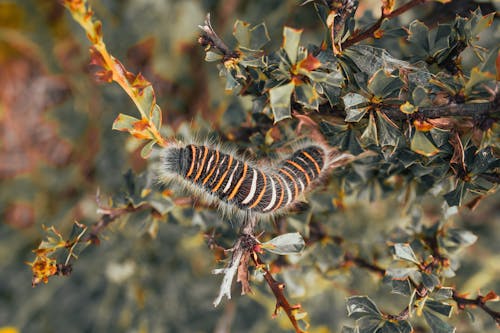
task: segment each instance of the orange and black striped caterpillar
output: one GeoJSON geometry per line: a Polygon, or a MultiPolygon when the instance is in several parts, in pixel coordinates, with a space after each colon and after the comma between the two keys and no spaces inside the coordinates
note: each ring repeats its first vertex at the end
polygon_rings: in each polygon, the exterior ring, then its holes
{"type": "Polygon", "coordinates": [[[225,152],[221,149],[207,144],[201,145],[192,144],[171,146],[163,150],[160,172],[160,180],[165,181],[173,181],[182,185],[209,204],[217,204],[225,213],[246,214],[251,214],[263,217],[283,213],[292,209],[300,203],[298,199],[301,194],[309,191],[322,178],[333,163],[345,156],[321,144],[312,143],[295,150],[291,155],[274,166],[268,165],[258,165],[231,152],[225,152]]]}

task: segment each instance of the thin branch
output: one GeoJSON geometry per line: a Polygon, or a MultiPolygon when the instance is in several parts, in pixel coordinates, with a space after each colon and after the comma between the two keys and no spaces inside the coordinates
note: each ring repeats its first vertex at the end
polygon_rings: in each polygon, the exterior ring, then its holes
{"type": "Polygon", "coordinates": [[[199,44],[207,49],[212,48],[220,52],[224,56],[224,61],[231,58],[239,58],[239,52],[230,49],[216,33],[212,27],[210,19],[210,14],[207,14],[204,24],[198,27],[203,31],[202,35],[198,39],[199,44]]]}
{"type": "Polygon", "coordinates": [[[358,267],[366,269],[375,273],[376,273],[382,277],[385,276],[386,270],[383,268],[373,263],[371,263],[364,259],[358,256],[355,256],[349,252],[344,253],[344,264],[348,264],[351,263],[357,266],[358,267]]]}
{"type": "Polygon", "coordinates": [[[500,105],[496,100],[491,102],[483,103],[455,104],[451,104],[443,106],[423,107],[416,112],[410,115],[405,114],[398,108],[385,108],[381,110],[390,118],[394,120],[403,120],[409,117],[415,119],[432,119],[444,117],[485,117],[500,116],[500,105]]]}
{"type": "Polygon", "coordinates": [[[271,289],[276,299],[276,306],[275,310],[274,315],[276,315],[280,307],[285,311],[296,332],[297,333],[306,333],[302,330],[301,330],[295,317],[294,312],[301,308],[300,304],[294,305],[290,305],[284,294],[285,284],[278,281],[274,279],[272,275],[266,267],[266,265],[260,258],[256,252],[252,252],[252,260],[256,266],[264,271],[264,277],[266,281],[271,289]]]}
{"type": "Polygon", "coordinates": [[[345,41],[342,45],[342,49],[348,48],[348,47],[361,41],[368,38],[372,38],[374,33],[378,30],[385,19],[391,19],[400,15],[404,13],[412,8],[416,6],[424,3],[429,0],[412,0],[407,3],[385,15],[382,9],[381,17],[370,27],[362,32],[358,32],[354,34],[345,41]]]}
{"type": "Polygon", "coordinates": [[[81,242],[84,243],[89,241],[94,244],[99,244],[99,234],[111,224],[115,220],[120,217],[126,214],[142,211],[150,209],[156,211],[150,204],[145,203],[135,207],[131,205],[121,208],[99,208],[98,212],[102,214],[100,220],[92,225],[90,233],[85,237],[81,238],[81,242]]]}
{"type": "MultiPolygon", "coordinates": [[[[453,300],[457,303],[457,307],[462,310],[469,306],[476,306],[480,308],[491,316],[495,320],[496,324],[500,326],[500,312],[493,310],[486,305],[486,302],[490,300],[498,300],[499,297],[493,292],[491,292],[485,296],[478,295],[475,299],[469,299],[459,295],[455,289],[452,289],[452,296],[453,300]]],[[[448,258],[442,254],[439,245],[436,233],[431,237],[427,237],[423,239],[428,245],[432,252],[433,260],[424,268],[427,270],[432,271],[433,268],[448,265],[448,258]]],[[[417,292],[417,298],[419,295],[417,292]]]]}
{"type": "MultiPolygon", "coordinates": [[[[479,119],[492,119],[500,117],[500,104],[497,97],[494,101],[482,103],[454,104],[450,104],[442,106],[423,107],[418,109],[415,113],[409,114],[404,113],[397,107],[393,107],[385,106],[381,108],[381,112],[388,116],[391,120],[422,119],[433,119],[445,117],[465,117],[479,119]]],[[[330,113],[338,116],[345,117],[347,112],[343,109],[337,108],[333,108],[328,104],[320,105],[320,112],[325,114],[330,113]]]]}
{"type": "MultiPolygon", "coordinates": [[[[475,306],[480,308],[491,316],[495,321],[498,327],[500,324],[500,311],[495,311],[486,305],[486,303],[489,299],[488,300],[488,296],[482,296],[478,295],[475,299],[471,299],[460,296],[454,289],[452,294],[453,299],[457,304],[458,308],[462,310],[469,306],[475,307],[475,306]]],[[[497,299],[499,297],[495,295],[497,299]]]]}

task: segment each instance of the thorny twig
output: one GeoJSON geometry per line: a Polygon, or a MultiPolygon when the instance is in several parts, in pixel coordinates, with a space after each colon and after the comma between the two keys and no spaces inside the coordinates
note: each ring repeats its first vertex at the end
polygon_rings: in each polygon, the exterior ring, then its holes
{"type": "Polygon", "coordinates": [[[380,28],[382,24],[385,19],[391,19],[400,15],[404,13],[412,8],[416,6],[424,3],[429,0],[412,0],[407,3],[396,9],[388,13],[384,13],[384,10],[382,9],[381,17],[371,26],[365,30],[361,32],[356,32],[344,42],[341,45],[342,49],[345,49],[365,39],[369,38],[374,37],[374,33],[380,28]]]}
{"type": "Polygon", "coordinates": [[[266,267],[266,265],[260,258],[256,252],[253,252],[251,257],[255,265],[260,269],[264,270],[264,277],[266,281],[271,289],[276,299],[276,306],[274,316],[276,316],[280,307],[284,310],[297,333],[303,333],[304,331],[300,328],[297,320],[295,317],[294,313],[301,308],[300,304],[295,305],[291,305],[286,298],[284,294],[285,284],[274,279],[272,275],[266,267]]]}
{"type": "MultiPolygon", "coordinates": [[[[225,295],[229,300],[231,297],[231,285],[237,272],[242,269],[241,265],[245,265],[244,269],[246,274],[247,261],[251,258],[257,268],[264,270],[264,277],[276,299],[276,306],[274,314],[275,316],[281,307],[287,315],[296,332],[297,333],[305,333],[300,328],[294,313],[301,308],[300,305],[290,305],[284,293],[285,284],[275,280],[267,268],[265,263],[261,259],[257,253],[259,242],[254,235],[254,231],[257,221],[256,217],[247,216],[245,222],[240,231],[241,235],[232,248],[228,250],[232,252],[231,260],[228,266],[222,269],[214,270],[213,274],[224,274],[218,297],[214,301],[214,305],[217,306],[225,295]]],[[[246,293],[245,281],[242,281],[242,294],[246,293]]]]}

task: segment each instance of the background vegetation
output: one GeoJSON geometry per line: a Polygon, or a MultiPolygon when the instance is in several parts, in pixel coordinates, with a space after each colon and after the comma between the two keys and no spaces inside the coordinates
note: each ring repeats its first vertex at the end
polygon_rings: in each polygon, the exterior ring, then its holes
{"type": "MultiPolygon", "coordinates": [[[[271,319],[277,300],[263,279],[262,271],[250,266],[252,294],[239,297],[239,284],[233,287],[233,298],[214,308],[212,304],[223,278],[210,272],[224,266],[222,248],[230,248],[238,237],[239,221],[223,220],[214,209],[194,204],[191,198],[156,188],[150,172],[155,164],[141,158],[143,140],[111,129],[118,114],[137,115],[137,108],[118,85],[96,84],[96,75],[107,81],[96,60],[89,66],[88,38],[61,4],[55,1],[0,1],[0,222],[0,332],[228,332],[288,332],[294,329],[284,312],[271,319]],[[60,241],[54,231],[61,232],[61,240],[78,240],[82,229],[99,221],[106,224],[94,234],[88,229],[73,253],[82,255],[71,265],[56,268],[68,278],[55,277],[33,289],[30,268],[25,262],[35,262],[32,251],[49,235],[55,236],[53,246],[60,241]],[[42,230],[43,224],[56,229],[42,230]]],[[[467,180],[459,173],[460,163],[450,168],[457,146],[419,127],[426,139],[415,142],[415,134],[410,134],[416,153],[409,158],[426,166],[409,175],[402,171],[387,181],[387,164],[377,173],[362,163],[338,171],[325,187],[310,196],[311,209],[258,227],[266,231],[262,241],[287,232],[300,231],[307,243],[302,257],[264,254],[262,258],[275,278],[286,283],[286,298],[293,304],[300,303],[310,325],[308,332],[348,332],[358,324],[370,331],[374,322],[388,330],[406,332],[409,322],[416,332],[432,331],[487,332],[496,331],[498,322],[499,263],[498,194],[494,194],[498,181],[498,119],[494,115],[472,121],[459,119],[461,140],[472,148],[465,164],[478,182],[467,180]],[[471,191],[457,191],[450,177],[438,190],[432,172],[443,164],[452,179],[477,186],[471,191]],[[429,273],[429,281],[400,279],[396,283],[386,271],[411,268],[416,261],[417,271],[429,273]],[[412,293],[416,309],[410,318],[404,312],[410,299],[412,293]],[[431,241],[435,235],[443,258],[437,256],[431,241]],[[477,150],[488,149],[484,160],[475,160],[477,150]],[[423,287],[433,290],[430,297],[416,295],[423,287]],[[444,207],[443,193],[452,193],[444,207]],[[373,303],[366,298],[345,298],[367,294],[373,303]],[[445,276],[453,269],[457,276],[445,276]]],[[[265,21],[270,39],[263,50],[269,55],[282,47],[283,25],[303,29],[300,45],[320,45],[329,35],[316,11],[323,2],[304,4],[294,1],[92,1],[92,8],[103,24],[102,30],[109,52],[122,61],[130,72],[140,73],[153,84],[157,102],[163,111],[163,136],[217,136],[258,157],[270,156],[295,138],[298,120],[316,123],[330,143],[356,154],[367,148],[383,153],[368,141],[357,143],[357,139],[370,124],[372,112],[353,102],[350,116],[364,120],[345,129],[341,121],[348,115],[322,110],[320,105],[349,105],[350,100],[340,99],[335,103],[318,97],[317,108],[294,100],[292,106],[298,117],[273,124],[273,120],[284,115],[257,97],[263,87],[246,72],[239,76],[230,68],[203,61],[207,54],[198,42],[206,12],[211,12],[213,28],[231,48],[242,45],[232,35],[234,22],[240,18],[253,26],[265,21]],[[247,95],[239,94],[238,79],[249,83],[247,95]]],[[[453,22],[457,14],[470,17],[470,11],[482,6],[478,18],[495,11],[494,2],[454,1],[448,4],[427,1],[384,25],[386,39],[362,41],[388,50],[395,58],[414,61],[422,47],[403,47],[398,28],[418,19],[432,28],[439,22],[453,22]]],[[[379,14],[379,1],[362,1],[356,15],[358,27],[370,27],[379,14]]],[[[473,43],[495,51],[500,39],[497,16],[488,28],[485,24],[478,41],[471,37],[473,43]]],[[[469,47],[459,52],[467,80],[473,68],[489,62],[477,60],[469,47]]],[[[482,86],[469,86],[465,99],[487,102],[492,98],[482,86]]],[[[457,57],[430,70],[456,74],[457,57]]],[[[63,247],[54,258],[64,264],[68,254],[63,247]]],[[[495,78],[480,76],[480,82],[490,87],[495,78]]],[[[212,60],[226,53],[212,46],[212,60]]],[[[425,119],[419,119],[412,127],[425,126],[425,119]]],[[[461,85],[447,82],[460,93],[461,85]]],[[[357,76],[359,86],[367,82],[357,76]]],[[[419,105],[413,94],[412,105],[419,105]]]]}

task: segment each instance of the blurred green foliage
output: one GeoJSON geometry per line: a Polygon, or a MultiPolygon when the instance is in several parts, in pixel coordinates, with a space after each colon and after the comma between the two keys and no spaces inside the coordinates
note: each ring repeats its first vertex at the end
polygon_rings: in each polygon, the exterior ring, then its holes
{"type": "MultiPolygon", "coordinates": [[[[290,324],[283,313],[271,320],[276,301],[258,271],[251,279],[253,294],[239,297],[239,284],[234,287],[233,298],[214,308],[212,303],[219,289],[220,277],[210,274],[224,254],[206,250],[212,239],[227,249],[238,236],[238,221],[223,221],[215,210],[157,196],[161,189],[150,172],[155,165],[140,158],[141,144],[137,139],[110,129],[118,113],[135,114],[136,108],[117,85],[96,85],[89,62],[88,41],[60,4],[50,1],[0,1],[0,182],[0,332],[9,325],[25,332],[289,332],[290,324]],[[133,212],[113,222],[101,236],[100,247],[87,247],[76,262],[70,277],[53,279],[32,290],[28,261],[44,236],[42,225],[53,226],[65,236],[74,232],[73,220],[89,226],[100,219],[98,206],[142,205],[145,201],[163,215],[159,218],[146,211],[133,212]],[[142,189],[155,189],[144,199],[142,189]]],[[[428,67],[436,75],[452,48],[437,36],[428,37],[428,26],[454,20],[455,14],[467,15],[479,5],[471,1],[455,1],[447,5],[432,2],[416,8],[406,16],[382,23],[387,37],[401,36],[401,25],[409,25],[410,43],[400,48],[392,38],[375,39],[370,45],[391,51],[389,59],[384,52],[375,56],[365,47],[346,49],[341,67],[356,66],[366,72],[348,79],[360,89],[341,96],[342,80],[329,69],[318,70],[309,56],[313,49],[302,49],[295,59],[297,45],[319,45],[324,38],[326,17],[311,4],[301,5],[296,1],[98,1],[91,2],[96,15],[101,19],[108,49],[134,73],[140,72],[152,83],[163,112],[164,136],[215,136],[228,140],[260,157],[273,155],[276,149],[294,140],[297,119],[288,121],[292,104],[298,110],[321,110],[321,105],[345,104],[345,123],[321,119],[319,128],[330,144],[356,154],[367,148],[398,144],[404,134],[395,132],[386,118],[372,115],[367,108],[374,97],[395,97],[401,85],[374,68],[395,58],[411,61],[431,56],[435,61],[428,67]],[[202,59],[221,60],[215,55],[205,54],[197,42],[206,12],[211,12],[213,27],[230,48],[244,49],[244,59],[230,70],[222,66],[222,80],[218,69],[202,59]],[[267,54],[279,50],[266,66],[274,68],[267,86],[258,80],[247,86],[247,96],[228,95],[225,90],[239,91],[242,79],[263,77],[251,69],[261,65],[254,51],[262,48],[267,54]],[[289,76],[295,69],[311,79],[298,83],[289,76]],[[246,25],[237,18],[251,23],[257,37],[247,35],[246,25]],[[256,96],[263,87],[270,90],[270,98],[256,96]],[[283,30],[289,41],[281,51],[283,30]],[[268,28],[269,42],[263,33],[262,20],[268,28]],[[305,30],[284,29],[284,25],[305,30]],[[417,18],[424,23],[409,23],[417,18]]],[[[442,159],[454,155],[447,135],[435,129],[430,132],[416,131],[410,145],[388,160],[339,170],[323,189],[309,195],[310,210],[258,226],[266,231],[264,241],[284,232],[300,232],[308,241],[302,256],[264,255],[279,280],[286,283],[286,293],[292,303],[300,303],[309,316],[310,332],[351,332],[357,318],[361,326],[386,325],[384,329],[408,331],[408,321],[384,317],[382,313],[398,314],[407,304],[413,288],[406,279],[431,251],[425,241],[444,225],[439,241],[450,263],[448,272],[434,271],[411,277],[432,291],[420,315],[409,319],[415,331],[428,332],[430,326],[449,332],[452,325],[460,332],[496,332],[495,322],[483,310],[468,308],[447,318],[451,295],[436,287],[440,281],[474,298],[478,291],[500,290],[499,194],[486,196],[475,210],[444,208],[432,193],[444,172],[442,159]],[[385,270],[385,276],[363,264],[370,263],[385,270]]],[[[471,178],[488,171],[498,162],[496,151],[485,149],[498,143],[498,123],[494,137],[484,144],[485,159],[469,149],[467,165],[473,165],[471,178]]],[[[462,203],[467,183],[461,179],[455,188],[450,180],[440,188],[449,190],[446,199],[450,206],[462,203]]],[[[378,13],[379,1],[361,1],[357,22],[365,27],[378,13]]],[[[487,99],[487,93],[472,88],[486,80],[479,70],[465,89],[465,99],[487,99]]],[[[481,45],[491,49],[498,45],[500,33],[497,17],[481,39],[481,45]]],[[[408,101],[414,106],[428,106],[425,96],[434,87],[416,85],[408,101]]],[[[464,68],[492,66],[491,59],[480,64],[470,48],[462,52],[464,68]]],[[[456,33],[465,46],[474,37],[464,32],[466,22],[457,21],[456,33]]],[[[462,85],[452,77],[440,78],[450,92],[462,85]]],[[[490,185],[480,181],[471,192],[484,195],[490,185]]],[[[494,11],[494,3],[482,0],[483,13],[494,11]]],[[[316,55],[324,64],[329,49],[316,55]]],[[[423,78],[416,73],[415,83],[423,78]]]]}

